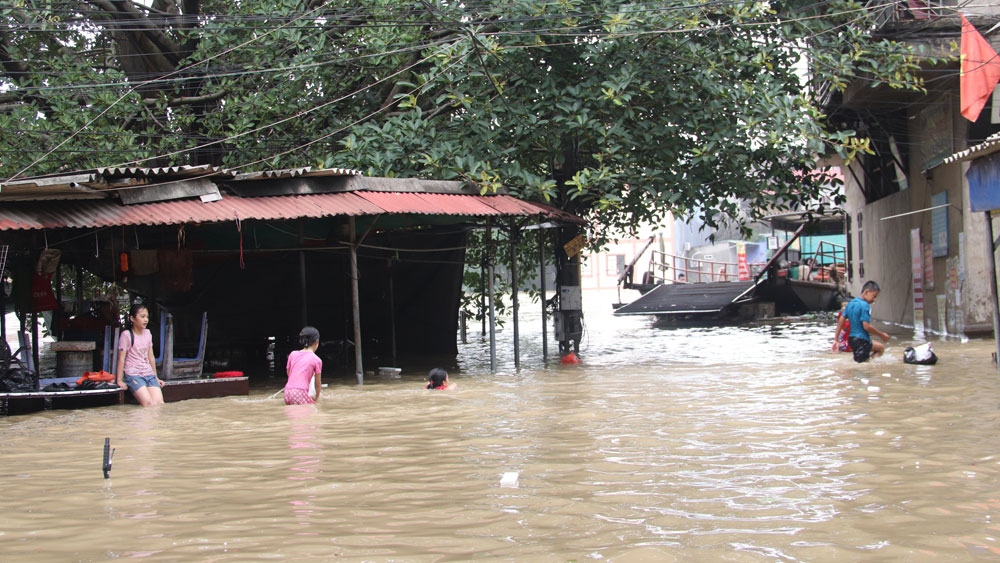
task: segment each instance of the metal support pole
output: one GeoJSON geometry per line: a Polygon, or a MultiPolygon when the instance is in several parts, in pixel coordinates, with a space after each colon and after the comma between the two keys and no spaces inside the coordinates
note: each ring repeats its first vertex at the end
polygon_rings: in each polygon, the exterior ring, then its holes
{"type": "Polygon", "coordinates": [[[513,340],[514,360],[515,370],[519,370],[520,366],[519,357],[519,346],[518,299],[518,280],[517,259],[516,254],[519,235],[515,222],[511,219],[509,227],[510,258],[511,262],[512,296],[513,320],[513,340]]]}
{"type": "Polygon", "coordinates": [[[31,339],[31,350],[33,363],[35,390],[39,390],[40,366],[39,340],[38,319],[38,313],[31,313],[31,328],[32,332],[31,339]]]}
{"type": "Polygon", "coordinates": [[[1000,301],[998,298],[997,277],[995,255],[995,249],[993,243],[993,231],[991,211],[985,212],[986,226],[986,244],[988,248],[988,261],[990,276],[990,283],[992,302],[992,314],[995,345],[995,358],[997,361],[997,369],[1000,370],[1000,301]]]}
{"type": "MultiPolygon", "coordinates": [[[[76,310],[77,314],[81,314],[83,305],[83,269],[80,264],[74,264],[75,274],[75,281],[76,285],[75,290],[76,310]]],[[[115,312],[117,313],[117,304],[111,304],[116,306],[115,312]]]]}
{"type": "Polygon", "coordinates": [[[396,328],[395,317],[394,294],[394,286],[392,262],[391,257],[388,261],[388,301],[390,332],[390,350],[394,366],[397,354],[396,328]]]}
{"type": "Polygon", "coordinates": [[[305,253],[302,249],[304,245],[304,226],[303,221],[299,218],[298,225],[298,245],[300,249],[298,252],[299,278],[300,294],[300,326],[304,326],[308,325],[307,290],[306,273],[305,253]]]}
{"type": "Polygon", "coordinates": [[[486,335],[487,322],[486,307],[486,296],[487,260],[485,256],[484,257],[481,265],[480,288],[480,312],[482,313],[481,332],[481,337],[486,335]]]}
{"type": "Polygon", "coordinates": [[[487,258],[486,262],[487,276],[487,283],[486,281],[488,296],[489,319],[490,359],[490,365],[491,373],[495,373],[497,369],[496,346],[495,304],[494,299],[494,282],[493,278],[494,274],[492,240],[492,221],[487,220],[486,243],[487,258]]]}
{"type": "Polygon", "coordinates": [[[540,275],[541,313],[542,329],[541,333],[542,337],[542,343],[543,363],[547,361],[547,318],[545,257],[544,248],[546,235],[545,231],[540,229],[538,232],[538,244],[540,275]]]}
{"type": "Polygon", "coordinates": [[[55,280],[55,295],[57,304],[57,308],[52,313],[52,323],[48,328],[51,335],[58,339],[63,338],[59,329],[62,325],[63,306],[62,305],[62,264],[56,265],[55,280]]]}
{"type": "Polygon", "coordinates": [[[459,312],[460,332],[460,339],[463,344],[467,344],[467,317],[466,312],[464,309],[459,312]]]}
{"type": "Polygon", "coordinates": [[[167,380],[173,379],[174,327],[172,314],[165,312],[165,333],[164,340],[161,344],[162,348],[162,355],[163,359],[160,374],[162,379],[167,380]]]}
{"type": "Polygon", "coordinates": [[[6,339],[7,330],[6,315],[6,301],[2,285],[5,283],[4,273],[3,269],[0,269],[0,337],[6,339]]]}
{"type": "Polygon", "coordinates": [[[361,336],[360,315],[359,283],[357,253],[357,240],[355,219],[352,215],[349,219],[350,241],[350,265],[354,335],[355,363],[357,382],[359,385],[363,385],[364,379],[361,336]]]}

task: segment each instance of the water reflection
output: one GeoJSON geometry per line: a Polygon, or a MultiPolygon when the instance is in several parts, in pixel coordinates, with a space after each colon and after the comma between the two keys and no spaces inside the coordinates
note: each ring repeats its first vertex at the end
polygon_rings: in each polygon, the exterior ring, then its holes
{"type": "MultiPolygon", "coordinates": [[[[289,405],[284,407],[284,413],[289,422],[288,441],[289,454],[292,464],[289,469],[287,480],[295,482],[315,481],[321,471],[322,457],[322,448],[317,439],[319,430],[316,420],[319,414],[316,405],[289,405]]],[[[293,496],[288,502],[292,507],[292,517],[300,528],[293,533],[299,536],[316,535],[320,532],[312,530],[313,503],[317,497],[309,487],[289,487],[289,493],[293,496]]],[[[303,486],[307,483],[297,483],[303,486]]]]}

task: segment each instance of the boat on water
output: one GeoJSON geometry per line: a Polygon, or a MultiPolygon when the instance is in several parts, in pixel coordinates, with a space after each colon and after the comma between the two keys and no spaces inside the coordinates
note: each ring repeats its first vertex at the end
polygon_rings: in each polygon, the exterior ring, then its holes
{"type": "Polygon", "coordinates": [[[770,257],[759,261],[746,257],[751,254],[763,259],[763,243],[733,242],[737,249],[736,262],[670,254],[663,251],[651,250],[649,267],[638,283],[633,280],[636,263],[652,245],[653,237],[619,276],[619,287],[638,290],[641,295],[636,301],[616,307],[614,315],[653,315],[660,324],[716,324],[726,322],[739,322],[769,317],[835,309],[846,292],[845,276],[847,260],[847,246],[827,239],[844,233],[844,217],[838,212],[822,214],[795,212],[767,217],[774,233],[784,233],[770,237],[767,246],[774,250],[770,257]],[[757,252],[748,254],[745,245],[754,245],[757,252]],[[805,244],[804,236],[811,244],[805,244]]]}

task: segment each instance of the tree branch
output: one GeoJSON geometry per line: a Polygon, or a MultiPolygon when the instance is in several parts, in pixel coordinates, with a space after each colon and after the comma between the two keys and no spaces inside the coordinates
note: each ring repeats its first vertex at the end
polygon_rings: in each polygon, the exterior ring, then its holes
{"type": "MultiPolygon", "coordinates": [[[[168,105],[185,105],[194,104],[217,100],[223,98],[227,93],[225,90],[200,96],[193,96],[173,98],[168,100],[168,105]]],[[[147,98],[142,100],[143,104],[146,106],[152,106],[157,104],[160,100],[156,98],[147,98]]]]}

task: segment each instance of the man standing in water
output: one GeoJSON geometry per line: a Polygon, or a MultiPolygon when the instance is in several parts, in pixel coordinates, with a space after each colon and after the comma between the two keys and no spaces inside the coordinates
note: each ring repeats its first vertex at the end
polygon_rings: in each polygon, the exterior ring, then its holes
{"type": "MultiPolygon", "coordinates": [[[[882,342],[873,342],[869,333],[873,333],[884,342],[888,342],[890,335],[875,328],[871,325],[870,306],[878,297],[880,289],[877,283],[873,281],[868,281],[863,285],[861,295],[848,303],[841,318],[849,321],[850,329],[848,341],[856,362],[865,362],[871,357],[877,357],[883,353],[885,348],[882,342]]],[[[838,340],[843,329],[843,321],[838,321],[836,338],[838,340]]]]}

